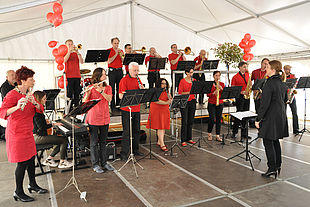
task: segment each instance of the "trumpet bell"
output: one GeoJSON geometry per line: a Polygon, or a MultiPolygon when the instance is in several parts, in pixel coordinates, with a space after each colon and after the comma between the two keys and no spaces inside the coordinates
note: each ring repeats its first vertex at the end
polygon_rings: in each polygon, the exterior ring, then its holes
{"type": "Polygon", "coordinates": [[[82,48],[82,44],[78,44],[77,47],[80,51],[82,48]]]}

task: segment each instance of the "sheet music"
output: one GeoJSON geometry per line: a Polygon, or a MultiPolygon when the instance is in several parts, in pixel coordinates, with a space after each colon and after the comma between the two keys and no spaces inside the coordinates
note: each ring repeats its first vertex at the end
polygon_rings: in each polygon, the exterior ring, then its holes
{"type": "Polygon", "coordinates": [[[243,112],[238,112],[230,113],[230,115],[240,120],[242,120],[244,118],[256,117],[257,115],[257,114],[251,111],[241,111],[243,112]]]}

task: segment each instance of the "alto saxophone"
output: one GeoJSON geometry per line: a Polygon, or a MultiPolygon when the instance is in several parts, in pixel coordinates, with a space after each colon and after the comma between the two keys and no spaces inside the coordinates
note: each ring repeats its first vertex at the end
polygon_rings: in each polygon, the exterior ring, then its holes
{"type": "Polygon", "coordinates": [[[252,90],[251,89],[252,87],[251,82],[251,78],[252,74],[250,74],[249,77],[245,91],[244,98],[246,99],[250,99],[250,95],[252,90]]]}

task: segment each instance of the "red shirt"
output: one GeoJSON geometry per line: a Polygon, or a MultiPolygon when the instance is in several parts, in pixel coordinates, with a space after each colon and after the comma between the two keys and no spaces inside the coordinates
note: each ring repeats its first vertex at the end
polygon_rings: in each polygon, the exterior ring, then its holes
{"type": "Polygon", "coordinates": [[[129,65],[125,65],[125,69],[128,74],[129,72],[129,65]]]}
{"type": "MultiPolygon", "coordinates": [[[[208,95],[207,93],[208,98],[209,96],[208,103],[212,104],[216,104],[216,94],[213,94],[216,89],[215,85],[215,81],[213,85],[212,86],[211,91],[208,95]]],[[[219,82],[220,86],[224,89],[225,85],[223,82],[219,82]]],[[[223,99],[219,99],[219,104],[222,104],[223,103],[223,99]]],[[[219,93],[220,98],[223,90],[220,90],[219,93]]]]}
{"type": "Polygon", "coordinates": [[[240,91],[245,91],[245,87],[246,88],[249,77],[249,73],[246,72],[243,76],[242,76],[240,72],[237,73],[237,74],[233,76],[231,84],[231,86],[242,86],[242,90],[240,91]],[[245,81],[243,77],[245,76],[245,81]]]}
{"type": "MultiPolygon", "coordinates": [[[[129,74],[122,78],[119,84],[119,93],[125,92],[126,90],[130,90],[139,89],[139,84],[137,78],[135,78],[129,77],[129,74]]],[[[134,112],[140,112],[140,103],[139,105],[133,106],[131,106],[131,111],[134,112]]],[[[121,108],[121,110],[128,111],[128,112],[130,111],[128,107],[123,107],[125,108],[121,108]]],[[[142,83],[139,77],[141,85],[142,83]]]]}
{"type": "MultiPolygon", "coordinates": [[[[181,94],[183,93],[181,92],[190,92],[192,85],[192,83],[187,82],[184,77],[180,82],[178,89],[178,93],[181,94]]],[[[190,94],[188,101],[190,101],[194,99],[196,99],[194,94],[190,94]]],[[[195,81],[195,79],[192,80],[195,81]]]]}
{"type": "MultiPolygon", "coordinates": [[[[145,60],[145,65],[148,66],[147,65],[150,60],[150,58],[155,58],[155,56],[150,55],[146,57],[145,60]]],[[[159,71],[159,69],[153,69],[149,70],[147,67],[148,70],[148,71],[152,72],[157,71],[159,71]]]]}
{"type": "Polygon", "coordinates": [[[251,80],[257,81],[255,80],[259,79],[263,79],[265,77],[266,71],[267,70],[263,71],[262,72],[261,68],[257,69],[252,72],[251,80]]]}
{"type": "Polygon", "coordinates": [[[286,76],[286,79],[295,79],[296,78],[294,74],[289,74],[291,75],[286,76]]]}
{"type": "MultiPolygon", "coordinates": [[[[193,60],[196,61],[195,66],[199,65],[200,63],[201,65],[202,59],[200,56],[198,56],[193,60]]],[[[207,60],[207,58],[204,58],[204,60],[207,60]]],[[[195,69],[198,70],[199,70],[199,68],[195,69]]]]}
{"type": "MultiPolygon", "coordinates": [[[[85,122],[91,125],[101,126],[106,125],[110,123],[109,103],[105,98],[104,98],[102,94],[100,94],[97,90],[93,88],[87,100],[100,99],[101,99],[101,101],[97,103],[94,107],[89,110],[86,117],[86,121],[85,122]]],[[[106,93],[108,95],[112,95],[112,90],[111,86],[107,85],[105,88],[104,93],[106,93]]]]}
{"type": "Polygon", "coordinates": [[[69,58],[65,64],[65,69],[67,79],[68,78],[81,78],[80,71],[79,61],[77,53],[74,52],[70,54],[69,58]]]}
{"type": "MultiPolygon", "coordinates": [[[[109,68],[122,68],[122,60],[120,55],[118,54],[114,60],[114,61],[109,64],[108,65],[109,68]]],[[[108,58],[112,58],[116,53],[114,49],[112,48],[107,49],[110,50],[110,53],[108,58]]]]}
{"type": "Polygon", "coordinates": [[[179,61],[183,61],[183,56],[180,57],[177,63],[173,65],[171,62],[171,61],[176,59],[179,55],[179,54],[172,53],[168,55],[168,59],[170,63],[171,69],[172,70],[176,70],[177,68],[178,63],[179,61]]]}

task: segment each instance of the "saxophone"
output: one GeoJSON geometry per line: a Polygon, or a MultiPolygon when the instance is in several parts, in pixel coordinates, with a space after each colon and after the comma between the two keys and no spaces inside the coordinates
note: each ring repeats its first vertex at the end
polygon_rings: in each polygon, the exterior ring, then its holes
{"type": "Polygon", "coordinates": [[[220,105],[219,104],[219,81],[217,81],[216,84],[216,91],[217,89],[216,94],[216,106],[220,105]]]}
{"type": "Polygon", "coordinates": [[[250,89],[252,88],[251,79],[252,74],[250,74],[249,77],[245,91],[244,98],[246,99],[250,99],[250,95],[252,90],[250,89]]]}
{"type": "Polygon", "coordinates": [[[294,95],[298,93],[297,92],[295,89],[297,85],[297,81],[294,86],[295,87],[293,87],[290,89],[288,89],[288,99],[286,103],[289,104],[291,104],[294,98],[294,95]]]}

